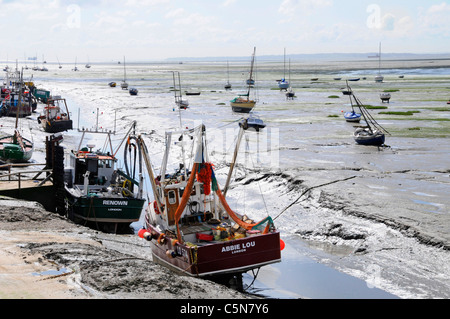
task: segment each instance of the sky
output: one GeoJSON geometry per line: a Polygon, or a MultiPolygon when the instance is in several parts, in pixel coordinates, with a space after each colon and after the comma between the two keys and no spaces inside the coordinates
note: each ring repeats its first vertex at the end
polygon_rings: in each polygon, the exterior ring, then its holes
{"type": "Polygon", "coordinates": [[[26,57],[37,56],[38,60],[70,62],[76,59],[80,62],[117,61],[126,56],[127,61],[148,61],[179,57],[232,57],[251,56],[253,47],[257,47],[257,55],[282,55],[285,47],[287,54],[341,53],[358,53],[377,52],[380,41],[384,53],[450,53],[450,0],[265,0],[49,0],[0,0],[0,60],[19,61],[26,57]]]}

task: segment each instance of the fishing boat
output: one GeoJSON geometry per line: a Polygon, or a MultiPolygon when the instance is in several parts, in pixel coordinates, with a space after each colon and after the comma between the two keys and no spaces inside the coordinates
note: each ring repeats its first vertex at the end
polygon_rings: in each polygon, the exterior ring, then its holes
{"type": "Polygon", "coordinates": [[[186,109],[189,107],[189,103],[188,100],[183,100],[182,95],[181,87],[180,74],[178,71],[173,71],[173,84],[175,100],[175,104],[177,105],[179,109],[186,109]],[[178,82],[177,83],[175,74],[177,74],[178,80],[178,82]]]}
{"type": "MultiPolygon", "coordinates": [[[[154,201],[150,203],[145,213],[145,221],[143,229],[138,232],[139,236],[149,241],[154,261],[159,263],[174,271],[188,276],[212,279],[219,278],[242,278],[242,273],[281,261],[280,236],[274,225],[272,218],[268,216],[257,222],[232,210],[226,200],[226,192],[229,181],[222,192],[215,176],[214,165],[208,161],[205,140],[206,131],[203,124],[193,129],[165,133],[166,146],[161,173],[157,178],[151,170],[151,163],[147,164],[154,194],[154,201]],[[174,134],[181,134],[180,140],[192,140],[196,147],[196,152],[191,159],[192,163],[191,169],[186,169],[185,160],[173,174],[166,173],[172,139],[174,134]],[[217,208],[215,202],[220,203],[222,209],[217,208]]],[[[237,155],[239,142],[245,130],[241,127],[233,158],[233,164],[237,155]]],[[[230,165],[229,178],[234,165],[230,165]]]]}
{"type": "Polygon", "coordinates": [[[287,90],[289,87],[289,81],[286,80],[285,72],[286,70],[286,49],[284,49],[284,74],[282,79],[277,81],[278,82],[278,86],[280,90],[287,90]]]}
{"type": "Polygon", "coordinates": [[[138,89],[134,88],[130,88],[129,90],[129,94],[132,95],[138,95],[138,89]]]}
{"type": "Polygon", "coordinates": [[[31,96],[27,93],[21,92],[16,91],[18,90],[7,89],[6,91],[8,92],[4,99],[0,102],[5,115],[11,117],[15,117],[17,116],[22,118],[31,115],[33,111],[33,100],[31,96]]]}
{"type": "Polygon", "coordinates": [[[119,145],[114,151],[112,145],[111,136],[112,132],[82,130],[82,134],[78,148],[70,153],[69,166],[64,171],[64,181],[66,209],[65,213],[67,217],[77,223],[85,224],[106,232],[121,232],[129,230],[129,225],[139,220],[145,200],[143,196],[143,179],[141,169],[143,163],[137,163],[134,129],[135,129],[135,121],[119,145]],[[88,144],[84,145],[86,137],[91,134],[106,134],[105,144],[110,150],[94,150],[95,144],[88,144]],[[121,146],[125,141],[124,154],[125,170],[116,167],[118,159],[116,156],[121,146]],[[138,164],[138,173],[136,170],[138,164]]]}
{"type": "Polygon", "coordinates": [[[128,89],[128,83],[126,81],[126,71],[125,56],[124,58],[124,79],[122,83],[121,82],[121,87],[124,91],[124,89],[128,89]]]}
{"type": "Polygon", "coordinates": [[[253,71],[255,58],[256,48],[255,46],[254,51],[252,56],[250,72],[250,77],[247,81],[248,89],[246,94],[241,94],[237,97],[230,101],[231,106],[233,112],[242,113],[249,113],[254,107],[256,103],[256,100],[250,100],[250,95],[251,89],[255,83],[253,79],[253,71]]]}
{"type": "Polygon", "coordinates": [[[355,142],[361,145],[365,145],[380,146],[384,145],[385,141],[385,135],[390,133],[380,125],[370,114],[364,106],[355,95],[353,92],[352,96],[367,126],[362,127],[358,127],[354,132],[354,138],[355,142]]]}
{"type": "Polygon", "coordinates": [[[345,95],[349,95],[352,111],[346,112],[344,113],[344,117],[347,122],[359,123],[361,119],[361,115],[360,113],[356,113],[352,98],[352,91],[348,85],[348,81],[347,83],[347,87],[346,92],[348,92],[349,93],[345,95]]]}
{"type": "Polygon", "coordinates": [[[58,97],[53,97],[47,101],[47,104],[44,108],[44,114],[38,117],[38,123],[41,124],[45,132],[52,133],[56,133],[69,130],[73,128],[72,122],[66,101],[64,98],[58,97]]]}
{"type": "MultiPolygon", "coordinates": [[[[19,112],[16,113],[15,129],[13,134],[4,136],[0,138],[0,160],[4,162],[11,163],[22,163],[27,162],[31,159],[34,149],[34,143],[30,140],[23,137],[18,128],[19,124],[19,112]]],[[[19,96],[18,100],[20,106],[21,103],[22,95],[22,87],[23,69],[19,79],[19,96]]]]}
{"type": "Polygon", "coordinates": [[[230,83],[229,78],[229,63],[227,60],[227,82],[224,87],[227,90],[231,90],[232,86],[230,83]]]}

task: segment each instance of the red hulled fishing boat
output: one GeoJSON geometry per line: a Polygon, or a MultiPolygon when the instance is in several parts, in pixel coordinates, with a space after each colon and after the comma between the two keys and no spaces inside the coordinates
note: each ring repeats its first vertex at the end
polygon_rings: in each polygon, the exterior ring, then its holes
{"type": "MultiPolygon", "coordinates": [[[[182,274],[199,277],[220,276],[235,276],[256,268],[281,261],[280,235],[269,215],[257,222],[232,210],[225,199],[226,191],[222,192],[215,176],[214,165],[207,161],[208,156],[205,152],[205,130],[203,125],[195,129],[166,133],[166,150],[160,175],[156,177],[151,169],[152,165],[147,155],[144,156],[151,180],[153,183],[154,201],[150,203],[146,211],[144,228],[139,231],[139,236],[151,242],[152,253],[154,260],[182,274]],[[191,170],[186,169],[184,163],[172,174],[166,174],[168,156],[173,133],[181,133],[180,140],[184,140],[187,135],[197,143],[197,150],[192,159],[191,170]]],[[[245,128],[241,127],[239,138],[245,128]]]]}

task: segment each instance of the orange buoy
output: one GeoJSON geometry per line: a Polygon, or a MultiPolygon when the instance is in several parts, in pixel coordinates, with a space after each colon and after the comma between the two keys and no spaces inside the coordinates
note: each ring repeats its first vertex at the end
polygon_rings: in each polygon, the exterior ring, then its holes
{"type": "Polygon", "coordinates": [[[281,238],[280,241],[280,251],[284,250],[285,246],[285,244],[283,240],[281,238]]]}
{"type": "Polygon", "coordinates": [[[142,230],[141,228],[138,232],[138,236],[141,238],[144,238],[144,233],[147,232],[143,227],[142,230]]]}

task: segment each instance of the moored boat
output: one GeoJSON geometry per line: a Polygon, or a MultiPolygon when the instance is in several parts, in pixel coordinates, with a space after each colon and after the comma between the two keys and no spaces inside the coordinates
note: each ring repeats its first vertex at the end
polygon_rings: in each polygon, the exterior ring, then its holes
{"type": "MultiPolygon", "coordinates": [[[[145,225],[138,235],[150,242],[153,260],[179,273],[195,277],[214,278],[226,276],[237,278],[247,271],[281,261],[280,234],[276,229],[270,216],[266,217],[259,222],[255,222],[233,211],[227,203],[225,196],[227,187],[222,192],[215,177],[214,165],[206,161],[208,157],[205,151],[205,130],[203,124],[195,129],[166,133],[166,150],[160,177],[154,178],[155,174],[150,172],[151,181],[155,200],[148,206],[145,215],[145,225]],[[172,137],[175,133],[189,136],[195,140],[197,148],[190,171],[182,164],[174,174],[166,174],[167,162],[172,137]],[[215,202],[220,202],[222,209],[217,208],[215,202]]],[[[242,127],[239,136],[245,131],[242,127]]]]}
{"type": "Polygon", "coordinates": [[[189,107],[189,103],[188,100],[183,99],[182,94],[181,88],[180,73],[177,71],[173,71],[173,77],[174,91],[175,103],[178,107],[180,109],[186,109],[189,107]],[[178,85],[177,83],[175,75],[175,73],[177,73],[178,79],[178,85]]]}
{"type": "Polygon", "coordinates": [[[360,122],[361,118],[361,114],[357,113],[353,110],[354,111],[346,112],[344,113],[344,117],[347,122],[356,122],[356,123],[360,122]]]}
{"type": "MultiPolygon", "coordinates": [[[[18,128],[19,120],[19,110],[16,113],[15,129],[13,135],[7,135],[0,138],[0,161],[4,162],[13,163],[22,163],[27,162],[31,159],[34,149],[34,144],[32,140],[24,138],[20,132],[18,128]]],[[[22,72],[17,74],[19,75],[18,82],[18,97],[17,104],[18,106],[22,105],[23,69],[22,72]]],[[[20,110],[19,106],[17,109],[20,110]]]]}
{"type": "Polygon", "coordinates": [[[262,129],[266,127],[266,125],[263,120],[256,116],[252,114],[247,118],[242,119],[239,123],[239,126],[243,128],[244,130],[248,130],[249,129],[254,130],[258,132],[262,129]]]}
{"type": "Polygon", "coordinates": [[[253,71],[255,59],[256,48],[255,46],[254,51],[252,56],[250,72],[250,77],[247,81],[248,89],[246,94],[241,94],[237,97],[230,101],[230,103],[233,112],[242,113],[248,113],[253,109],[256,104],[256,100],[252,100],[250,99],[250,95],[251,89],[255,83],[252,77],[253,77],[253,71]]]}
{"type": "Polygon", "coordinates": [[[241,95],[237,97],[230,101],[230,103],[233,112],[242,113],[249,113],[254,107],[257,101],[253,100],[249,100],[247,94],[243,95],[241,95]],[[243,98],[243,97],[247,97],[248,98],[243,98]]]}
{"type": "Polygon", "coordinates": [[[391,94],[389,93],[381,93],[380,96],[380,98],[383,103],[385,102],[389,103],[391,98],[391,94]]]}
{"type": "Polygon", "coordinates": [[[345,83],[347,83],[347,87],[345,91],[344,95],[349,95],[350,99],[351,107],[352,107],[352,111],[346,112],[344,113],[344,117],[347,122],[358,123],[359,123],[361,119],[361,115],[360,113],[356,113],[355,110],[352,99],[352,91],[350,87],[348,86],[348,82],[345,83]]]}
{"type": "Polygon", "coordinates": [[[286,49],[284,49],[284,72],[283,77],[282,79],[277,81],[278,82],[278,86],[280,90],[287,90],[289,87],[289,81],[286,80],[286,49]]]}
{"type": "Polygon", "coordinates": [[[11,163],[23,163],[27,162],[31,159],[34,149],[34,145],[32,141],[23,137],[22,136],[17,129],[16,129],[13,135],[9,135],[0,137],[0,160],[4,162],[11,163]]]}
{"type": "Polygon", "coordinates": [[[385,135],[390,133],[378,123],[371,115],[364,106],[355,95],[353,92],[351,95],[356,103],[356,105],[359,109],[363,119],[365,120],[366,126],[356,128],[353,135],[355,142],[361,145],[367,145],[380,146],[384,145],[385,141],[385,135]]]}
{"type": "Polygon", "coordinates": [[[365,128],[357,128],[354,133],[354,138],[357,143],[361,145],[365,145],[380,146],[384,144],[385,142],[385,135],[383,132],[376,129],[372,129],[367,127],[365,128]]]}
{"type": "MultiPolygon", "coordinates": [[[[112,232],[127,231],[131,223],[139,220],[145,200],[143,196],[143,177],[139,170],[139,177],[134,176],[137,168],[128,166],[135,162],[131,158],[127,160],[127,156],[132,156],[136,149],[135,136],[129,133],[134,130],[135,122],[120,144],[114,151],[111,140],[111,132],[100,132],[83,130],[78,150],[70,152],[70,166],[64,169],[65,199],[66,205],[64,214],[73,221],[90,225],[103,231],[112,232]],[[93,150],[95,145],[91,144],[81,147],[87,134],[106,134],[106,144],[110,147],[109,151],[93,150]],[[120,147],[125,140],[124,154],[125,170],[115,168],[118,160],[116,155],[120,147]]],[[[141,162],[139,168],[143,167],[141,162]]]]}
{"type": "Polygon", "coordinates": [[[121,84],[121,87],[123,90],[128,89],[128,83],[126,81],[126,71],[125,56],[124,58],[124,79],[121,84]]]}
{"type": "Polygon", "coordinates": [[[38,123],[40,123],[45,131],[49,133],[56,133],[73,129],[73,125],[67,105],[65,98],[54,97],[49,99],[46,106],[44,108],[44,114],[38,117],[38,123]]]}

